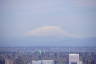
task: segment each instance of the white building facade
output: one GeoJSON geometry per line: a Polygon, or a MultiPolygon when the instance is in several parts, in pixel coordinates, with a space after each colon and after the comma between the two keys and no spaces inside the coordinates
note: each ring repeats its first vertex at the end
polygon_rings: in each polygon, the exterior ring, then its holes
{"type": "Polygon", "coordinates": [[[69,64],[80,64],[79,54],[69,54],[69,64]]]}
{"type": "Polygon", "coordinates": [[[32,64],[54,64],[54,60],[32,60],[32,64]]]}

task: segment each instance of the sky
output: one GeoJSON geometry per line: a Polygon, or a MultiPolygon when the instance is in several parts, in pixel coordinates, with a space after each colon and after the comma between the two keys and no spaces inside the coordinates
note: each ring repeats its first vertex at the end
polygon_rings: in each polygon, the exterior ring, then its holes
{"type": "Polygon", "coordinates": [[[5,47],[26,46],[63,46],[65,47],[70,46],[68,47],[72,46],[76,47],[81,46],[81,47],[83,46],[87,47],[85,46],[91,47],[95,46],[96,47],[96,11],[96,0],[0,0],[0,47],[5,47]]]}

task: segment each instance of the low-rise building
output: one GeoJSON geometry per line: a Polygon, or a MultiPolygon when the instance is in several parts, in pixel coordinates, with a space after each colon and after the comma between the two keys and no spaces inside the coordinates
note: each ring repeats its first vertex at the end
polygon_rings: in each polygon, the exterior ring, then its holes
{"type": "Polygon", "coordinates": [[[54,60],[32,60],[32,61],[33,62],[28,64],[54,64],[54,60]]]}

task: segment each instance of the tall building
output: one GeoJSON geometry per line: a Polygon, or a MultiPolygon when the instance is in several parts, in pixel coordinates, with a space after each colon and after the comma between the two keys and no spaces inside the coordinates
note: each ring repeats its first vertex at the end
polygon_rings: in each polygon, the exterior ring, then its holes
{"type": "Polygon", "coordinates": [[[79,54],[69,54],[69,64],[79,64],[80,62],[79,58],[79,54]]]}
{"type": "Polygon", "coordinates": [[[5,64],[14,64],[14,61],[11,59],[7,59],[6,57],[5,62],[5,64]]]}

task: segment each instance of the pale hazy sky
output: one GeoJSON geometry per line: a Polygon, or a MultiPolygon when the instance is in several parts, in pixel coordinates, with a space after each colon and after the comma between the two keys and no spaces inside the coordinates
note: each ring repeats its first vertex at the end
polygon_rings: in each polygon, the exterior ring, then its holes
{"type": "Polygon", "coordinates": [[[96,0],[0,0],[0,46],[52,46],[50,45],[55,46],[95,46],[96,38],[96,0]]]}

